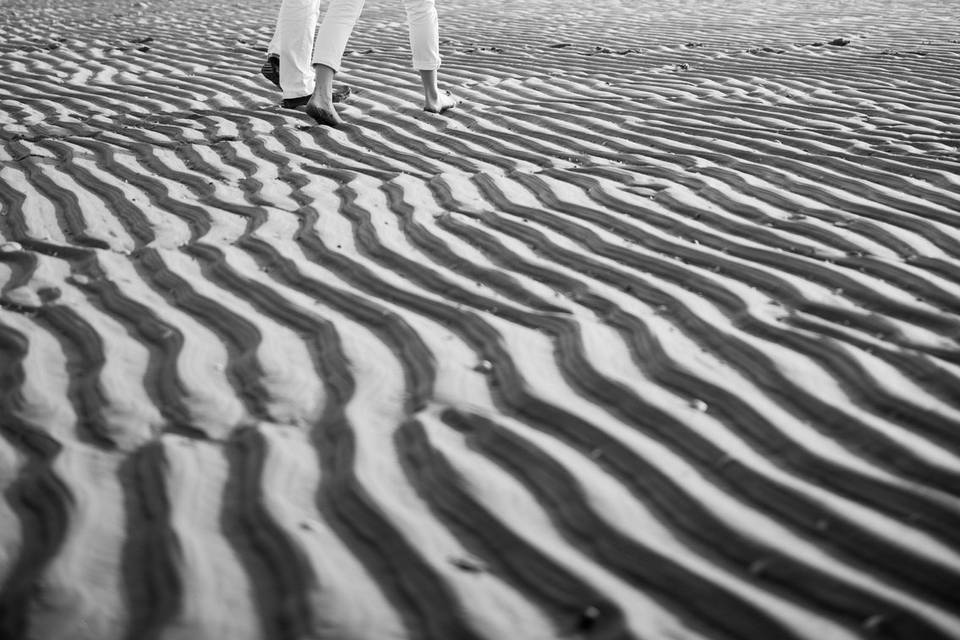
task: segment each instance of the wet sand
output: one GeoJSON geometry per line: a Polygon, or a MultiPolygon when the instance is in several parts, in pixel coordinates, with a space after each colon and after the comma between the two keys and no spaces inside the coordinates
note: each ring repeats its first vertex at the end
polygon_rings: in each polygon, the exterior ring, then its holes
{"type": "Polygon", "coordinates": [[[18,640],[513,638],[755,639],[960,638],[960,9],[953,2],[692,2],[440,0],[444,83],[466,102],[442,117],[421,111],[400,1],[370,0],[345,58],[343,128],[319,127],[300,110],[281,109],[279,92],[259,74],[278,3],[216,0],[5,0],[0,12],[0,638],[18,640]]]}

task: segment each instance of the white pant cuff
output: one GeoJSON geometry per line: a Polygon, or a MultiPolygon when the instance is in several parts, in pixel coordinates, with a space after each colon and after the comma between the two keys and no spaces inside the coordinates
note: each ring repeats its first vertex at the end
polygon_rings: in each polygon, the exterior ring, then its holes
{"type": "Polygon", "coordinates": [[[315,58],[312,62],[313,65],[322,65],[331,68],[336,74],[340,73],[340,66],[339,64],[329,60],[319,59],[315,58]]]}

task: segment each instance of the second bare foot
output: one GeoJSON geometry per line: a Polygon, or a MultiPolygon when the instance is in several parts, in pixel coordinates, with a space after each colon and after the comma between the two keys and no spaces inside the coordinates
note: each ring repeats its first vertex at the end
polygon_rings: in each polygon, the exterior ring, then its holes
{"type": "Polygon", "coordinates": [[[428,99],[424,106],[424,110],[433,113],[442,113],[449,109],[453,108],[460,104],[461,100],[448,91],[444,90],[439,92],[436,99],[428,99]]]}

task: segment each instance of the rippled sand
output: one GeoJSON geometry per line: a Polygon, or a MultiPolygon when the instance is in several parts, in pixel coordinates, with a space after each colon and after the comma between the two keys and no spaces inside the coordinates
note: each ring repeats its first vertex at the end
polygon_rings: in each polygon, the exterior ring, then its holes
{"type": "Polygon", "coordinates": [[[467,102],[445,117],[421,112],[400,0],[370,0],[345,60],[346,126],[333,131],[279,105],[279,92],[258,74],[278,3],[243,0],[0,0],[0,638],[48,640],[538,639],[549,638],[726,639],[960,638],[960,5],[947,2],[440,0],[445,82],[467,102]]]}

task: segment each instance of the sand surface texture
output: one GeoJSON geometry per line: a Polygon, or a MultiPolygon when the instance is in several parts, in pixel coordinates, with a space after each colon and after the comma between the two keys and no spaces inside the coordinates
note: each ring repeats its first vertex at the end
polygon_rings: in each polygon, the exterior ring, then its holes
{"type": "Polygon", "coordinates": [[[423,113],[400,0],[369,0],[340,77],[353,88],[339,130],[315,126],[303,112],[278,108],[279,94],[259,73],[278,2],[246,0],[0,0],[0,638],[7,640],[189,640],[638,638],[647,640],[960,639],[960,9],[954,1],[441,0],[443,78],[467,103],[446,117],[423,113]]]}

